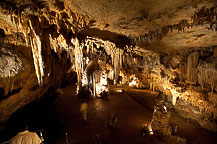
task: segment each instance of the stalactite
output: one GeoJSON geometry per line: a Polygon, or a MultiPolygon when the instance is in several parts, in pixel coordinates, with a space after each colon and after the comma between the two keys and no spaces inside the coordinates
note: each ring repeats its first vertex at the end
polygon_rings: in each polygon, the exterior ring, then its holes
{"type": "Polygon", "coordinates": [[[123,50],[119,49],[119,54],[120,52],[119,57],[119,59],[120,63],[119,61],[120,68],[122,68],[123,58],[123,50]]]}
{"type": "Polygon", "coordinates": [[[103,40],[90,37],[87,37],[86,43],[85,45],[87,46],[88,52],[91,48],[93,53],[94,46],[93,48],[93,43],[97,46],[96,49],[101,48],[99,47],[103,47],[104,48],[106,53],[111,57],[111,64],[114,68],[114,73],[113,73],[115,81],[116,83],[118,80],[120,67],[121,69],[122,67],[124,51],[121,49],[117,48],[115,44],[111,42],[107,41],[103,41],[103,40]]]}
{"type": "Polygon", "coordinates": [[[82,86],[82,82],[83,66],[83,53],[82,48],[83,50],[83,45],[80,45],[79,41],[76,37],[76,39],[72,39],[71,41],[74,45],[74,53],[75,57],[74,62],[75,60],[74,65],[75,63],[75,69],[77,73],[77,81],[78,91],[80,91],[82,86]]]}
{"type": "Polygon", "coordinates": [[[44,66],[42,57],[41,52],[41,43],[39,35],[38,37],[34,30],[31,24],[31,20],[30,22],[31,30],[31,38],[30,36],[31,42],[32,51],[34,62],[35,70],[38,80],[39,85],[42,85],[43,83],[44,70],[44,66]]]}
{"type": "Polygon", "coordinates": [[[187,65],[187,78],[190,83],[196,84],[197,82],[197,68],[199,56],[199,53],[198,52],[194,52],[192,53],[188,56],[187,65]]]}

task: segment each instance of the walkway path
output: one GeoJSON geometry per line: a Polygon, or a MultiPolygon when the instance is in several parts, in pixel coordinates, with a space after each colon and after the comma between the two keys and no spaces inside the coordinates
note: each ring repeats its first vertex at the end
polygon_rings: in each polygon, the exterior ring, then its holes
{"type": "MultiPolygon", "coordinates": [[[[99,133],[103,144],[142,144],[146,143],[155,144],[161,144],[166,143],[175,144],[174,138],[170,137],[163,137],[159,139],[154,136],[146,137],[142,137],[141,134],[142,124],[151,122],[155,99],[158,94],[145,90],[128,89],[124,92],[120,92],[114,91],[109,94],[109,100],[107,101],[98,98],[92,99],[88,101],[89,108],[88,117],[88,121],[85,125],[82,121],[82,116],[80,112],[80,107],[82,100],[77,97],[75,93],[75,87],[69,86],[64,89],[64,95],[57,105],[57,109],[63,122],[64,130],[65,134],[67,131],[67,136],[63,134],[57,143],[60,144],[68,143],[73,144],[94,144],[95,134],[99,133]],[[117,128],[110,128],[106,126],[107,116],[109,112],[113,113],[118,119],[117,128]]],[[[178,135],[187,139],[190,144],[216,143],[216,134],[213,133],[201,128],[194,123],[187,121],[179,116],[175,111],[170,109],[171,115],[172,113],[170,122],[175,122],[179,126],[178,131],[178,135]]]]}
{"type": "MultiPolygon", "coordinates": [[[[154,136],[146,138],[141,136],[142,123],[150,123],[152,117],[152,113],[144,108],[125,93],[113,92],[110,93],[108,101],[96,98],[88,101],[89,108],[88,117],[88,121],[85,125],[81,120],[81,115],[79,110],[82,102],[75,94],[75,88],[70,86],[64,89],[64,94],[63,99],[59,102],[58,107],[59,111],[60,111],[64,126],[64,128],[67,132],[68,142],[71,144],[79,144],[83,143],[90,144],[94,143],[94,137],[96,133],[99,133],[102,139],[103,144],[117,144],[115,143],[122,144],[139,144],[147,142],[150,143],[155,143],[160,144],[161,142],[156,138],[154,136]],[[106,126],[107,116],[109,112],[113,113],[118,119],[117,128],[110,128],[106,126]]],[[[63,144],[63,141],[66,141],[67,137],[63,135],[58,142],[59,144],[63,144]]]]}

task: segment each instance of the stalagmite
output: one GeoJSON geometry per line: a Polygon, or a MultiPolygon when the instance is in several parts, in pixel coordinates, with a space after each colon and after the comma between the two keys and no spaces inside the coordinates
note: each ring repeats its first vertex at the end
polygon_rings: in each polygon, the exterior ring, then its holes
{"type": "Polygon", "coordinates": [[[118,83],[119,71],[120,70],[119,67],[119,60],[120,62],[119,57],[120,59],[119,55],[120,57],[119,53],[119,49],[115,49],[114,58],[114,74],[115,80],[115,84],[118,83]]]}
{"type": "Polygon", "coordinates": [[[83,73],[82,78],[82,86],[84,86],[88,85],[88,78],[86,69],[83,73]]]}
{"type": "Polygon", "coordinates": [[[158,135],[158,134],[161,135],[167,136],[171,135],[171,131],[169,127],[169,122],[171,115],[171,113],[167,111],[167,110],[164,103],[162,102],[164,101],[159,101],[154,108],[153,117],[151,121],[151,126],[155,134],[158,135]]]}

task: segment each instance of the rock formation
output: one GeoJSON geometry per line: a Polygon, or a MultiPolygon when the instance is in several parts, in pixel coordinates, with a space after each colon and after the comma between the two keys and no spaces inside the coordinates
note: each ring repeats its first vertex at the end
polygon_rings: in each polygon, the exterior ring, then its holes
{"type": "Polygon", "coordinates": [[[201,126],[212,131],[217,131],[217,100],[217,39],[216,35],[217,27],[217,4],[216,0],[185,0],[179,1],[167,0],[163,1],[141,0],[128,1],[120,0],[115,1],[87,0],[68,0],[64,1],[60,0],[1,0],[0,5],[0,123],[2,127],[10,115],[20,108],[33,101],[36,101],[43,97],[49,89],[55,90],[70,75],[76,73],[77,79],[78,93],[83,87],[88,85],[95,96],[100,96],[100,93],[108,90],[108,84],[128,84],[134,80],[138,88],[146,88],[155,91],[159,91],[166,95],[168,102],[172,103],[174,109],[183,117],[197,121],[201,126]]]}

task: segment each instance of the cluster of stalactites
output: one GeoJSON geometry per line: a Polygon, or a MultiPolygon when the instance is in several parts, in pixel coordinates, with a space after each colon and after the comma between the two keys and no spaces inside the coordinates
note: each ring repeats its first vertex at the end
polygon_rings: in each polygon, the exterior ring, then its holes
{"type": "Polygon", "coordinates": [[[57,38],[53,38],[51,37],[53,36],[49,35],[51,49],[55,50],[53,51],[56,52],[59,58],[61,59],[61,52],[65,50],[67,51],[69,48],[68,44],[67,44],[65,39],[61,33],[57,38]]]}
{"type": "Polygon", "coordinates": [[[217,6],[209,8],[202,7],[199,11],[195,12],[193,16],[192,17],[192,22],[187,22],[189,21],[185,19],[181,20],[178,24],[164,26],[159,29],[149,31],[149,32],[138,36],[134,36],[130,35],[129,38],[130,39],[132,43],[137,44],[137,43],[146,41],[149,42],[155,39],[156,40],[160,40],[166,35],[170,32],[171,33],[176,30],[179,32],[184,32],[185,28],[191,28],[194,26],[209,24],[209,26],[208,30],[213,30],[217,31],[217,6]]]}
{"type": "MultiPolygon", "coordinates": [[[[22,45],[24,43],[19,43],[18,38],[22,33],[25,39],[25,44],[28,48],[29,44],[28,34],[30,31],[30,30],[27,23],[28,23],[28,19],[26,19],[26,15],[22,13],[20,13],[17,15],[14,13],[10,13],[10,15],[6,16],[8,21],[13,25],[15,25],[15,29],[16,27],[15,32],[17,33],[17,37],[16,35],[17,39],[16,44],[22,45]]],[[[15,30],[11,30],[9,31],[13,31],[15,30]]],[[[10,43],[12,43],[11,41],[10,43]]]]}
{"type": "Polygon", "coordinates": [[[187,82],[191,84],[195,84],[199,83],[203,90],[205,86],[210,86],[211,90],[217,89],[217,84],[216,86],[217,80],[217,76],[216,78],[217,72],[217,71],[215,67],[215,60],[214,58],[213,63],[208,63],[204,61],[199,61],[200,54],[198,51],[194,51],[196,52],[192,52],[188,57],[187,62],[187,82]]]}
{"type": "Polygon", "coordinates": [[[212,90],[217,89],[217,69],[214,68],[216,67],[212,65],[214,64],[208,63],[200,63],[198,66],[198,83],[201,85],[202,89],[204,88],[206,84],[210,85],[211,90],[214,91],[212,90]]]}
{"type": "MultiPolygon", "coordinates": [[[[32,22],[29,20],[25,18],[24,19],[25,15],[22,13],[17,14],[19,15],[15,15],[13,12],[10,16],[10,19],[11,23],[16,25],[17,39],[16,44],[18,44],[18,36],[21,32],[24,36],[26,45],[28,47],[30,42],[30,45],[32,50],[33,58],[34,62],[35,72],[36,73],[39,85],[42,85],[43,83],[44,70],[44,66],[41,53],[41,42],[40,38],[36,33],[33,27],[32,26],[32,22]],[[30,35],[30,37],[27,36],[30,35]]],[[[19,43],[20,44],[22,45],[22,43],[19,43]]],[[[14,42],[9,42],[12,43],[14,42]]]]}
{"type": "MultiPolygon", "coordinates": [[[[77,82],[78,88],[79,90],[82,86],[89,85],[89,81],[88,80],[89,74],[87,74],[87,69],[86,69],[89,63],[98,57],[96,52],[101,50],[99,49],[103,48],[105,50],[106,54],[107,55],[111,57],[111,63],[112,67],[110,67],[112,70],[113,74],[112,78],[114,78],[116,84],[118,82],[118,78],[119,76],[120,70],[122,67],[124,59],[124,51],[121,49],[117,48],[115,44],[111,42],[107,41],[103,41],[103,40],[91,37],[87,37],[84,41],[85,42],[79,42],[78,38],[73,39],[72,37],[71,41],[73,45],[73,46],[68,47],[67,50],[68,56],[73,64],[74,69],[77,73],[77,77],[78,83],[77,82]],[[88,57],[84,57],[84,52],[85,54],[88,57]]],[[[93,75],[93,79],[96,79],[91,83],[96,86],[95,87],[95,89],[94,93],[97,95],[103,91],[96,87],[98,86],[102,87],[103,83],[108,80],[105,80],[104,81],[105,76],[107,79],[108,75],[102,72],[106,71],[106,64],[107,60],[103,65],[101,60],[101,63],[99,58],[97,61],[98,65],[100,62],[100,70],[99,68],[95,68],[95,72],[91,75],[93,75]],[[97,73],[99,77],[95,77],[96,73],[97,73]]],[[[102,89],[106,90],[106,87],[102,89]]]]}
{"type": "MultiPolygon", "coordinates": [[[[88,25],[90,19],[82,14],[72,12],[68,5],[64,5],[66,8],[58,12],[55,8],[52,3],[45,1],[41,2],[41,8],[37,8],[39,5],[32,1],[32,4],[26,4],[23,2],[18,5],[15,4],[13,7],[7,6],[7,8],[4,7],[3,9],[9,9],[9,17],[8,18],[11,22],[11,24],[16,26],[17,38],[18,40],[18,34],[22,33],[24,35],[26,44],[27,47],[31,46],[33,56],[35,71],[38,81],[39,85],[43,85],[44,67],[41,51],[41,39],[37,32],[40,29],[34,29],[32,25],[35,25],[28,18],[38,17],[36,21],[40,26],[39,28],[48,28],[51,26],[57,27],[57,29],[53,29],[58,33],[64,28],[69,32],[76,33],[88,25]],[[37,6],[33,9],[33,5],[37,6]],[[10,11],[10,10],[14,9],[14,11],[10,11]]],[[[71,61],[76,61],[75,64],[76,70],[78,73],[83,73],[84,71],[83,65],[81,62],[81,56],[82,52],[83,51],[79,52],[83,47],[76,43],[74,48],[68,46],[65,39],[64,39],[63,35],[59,34],[57,38],[52,38],[53,34],[50,32],[50,39],[51,47],[58,55],[61,59],[61,52],[64,50],[69,51],[69,55],[73,54],[74,55],[69,57],[71,61]],[[78,49],[78,45],[81,47],[78,49]],[[82,72],[79,72],[80,68],[82,72]]],[[[10,3],[4,2],[2,4],[8,4],[10,3]]]]}
{"type": "Polygon", "coordinates": [[[100,97],[100,94],[105,91],[106,93],[108,90],[108,86],[107,77],[108,77],[106,73],[106,71],[104,71],[98,70],[100,71],[95,71],[93,74],[93,83],[92,81],[93,85],[93,92],[94,98],[95,96],[100,97]]]}
{"type": "Polygon", "coordinates": [[[105,52],[111,57],[111,63],[114,69],[114,74],[115,84],[118,80],[118,78],[120,70],[122,67],[124,59],[124,51],[122,49],[118,48],[117,48],[115,44],[109,41],[104,41],[100,39],[93,38],[87,37],[86,41],[87,49],[88,53],[91,49],[93,53],[94,49],[94,45],[93,44],[97,45],[96,46],[96,48],[100,48],[100,47],[104,48],[105,52]]]}

